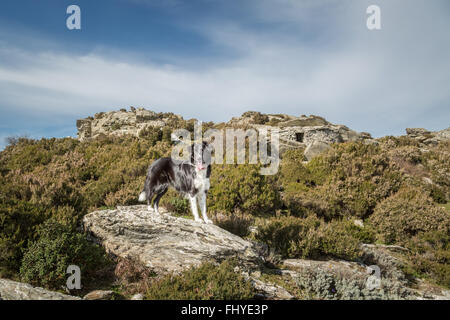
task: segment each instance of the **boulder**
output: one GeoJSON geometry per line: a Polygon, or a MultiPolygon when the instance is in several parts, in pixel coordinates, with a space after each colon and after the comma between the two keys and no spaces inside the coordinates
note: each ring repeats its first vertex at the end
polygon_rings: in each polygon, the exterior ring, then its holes
{"type": "Polygon", "coordinates": [[[119,111],[99,112],[93,117],[77,120],[76,124],[78,131],[78,139],[82,141],[98,137],[103,135],[110,136],[121,136],[126,135],[139,136],[142,130],[144,130],[150,127],[160,128],[165,126],[168,121],[172,119],[182,119],[182,117],[169,113],[158,114],[155,112],[141,108],[137,108],[131,107],[129,111],[122,109],[119,111]]]}
{"type": "Polygon", "coordinates": [[[394,253],[405,252],[409,250],[399,246],[364,244],[360,246],[363,253],[361,260],[357,262],[334,259],[325,260],[289,259],[283,261],[282,265],[285,269],[278,270],[282,276],[290,276],[311,298],[328,299],[393,299],[446,300],[450,300],[450,291],[444,289],[420,279],[415,279],[415,285],[412,287],[402,270],[402,262],[394,253]]]}
{"type": "Polygon", "coordinates": [[[308,145],[304,152],[305,158],[309,161],[315,157],[328,150],[331,148],[327,143],[319,141],[313,141],[312,143],[308,145]]]}
{"type": "Polygon", "coordinates": [[[261,281],[261,280],[248,276],[244,272],[244,278],[246,278],[258,292],[255,298],[261,299],[278,300],[291,300],[295,297],[289,293],[286,289],[278,285],[261,281]]]}
{"type": "Polygon", "coordinates": [[[250,269],[255,268],[262,262],[267,250],[265,246],[245,240],[215,225],[197,222],[193,220],[176,217],[166,214],[159,215],[147,210],[147,206],[131,206],[108,210],[95,211],[85,216],[83,220],[84,229],[89,233],[92,239],[102,244],[108,252],[118,257],[135,259],[157,273],[180,272],[192,266],[196,266],[206,261],[214,261],[219,262],[228,257],[236,257],[240,259],[243,265],[250,269]]]}
{"type": "Polygon", "coordinates": [[[416,140],[425,145],[436,145],[444,141],[449,141],[450,139],[450,128],[445,129],[440,131],[434,132],[429,131],[423,128],[407,128],[406,130],[407,136],[416,140]]]}
{"type": "Polygon", "coordinates": [[[449,128],[436,132],[435,138],[439,140],[439,141],[443,141],[450,140],[450,126],[449,128]]]}
{"type": "Polygon", "coordinates": [[[83,297],[84,300],[110,300],[114,297],[115,293],[113,291],[109,290],[95,290],[90,292],[83,297]]]}
{"type": "Polygon", "coordinates": [[[57,292],[51,291],[38,287],[34,287],[29,284],[14,281],[6,279],[0,279],[0,300],[82,300],[78,297],[64,294],[57,292]]]}
{"type": "Polygon", "coordinates": [[[131,300],[144,300],[144,295],[139,293],[138,294],[134,294],[130,299],[131,300]]]}

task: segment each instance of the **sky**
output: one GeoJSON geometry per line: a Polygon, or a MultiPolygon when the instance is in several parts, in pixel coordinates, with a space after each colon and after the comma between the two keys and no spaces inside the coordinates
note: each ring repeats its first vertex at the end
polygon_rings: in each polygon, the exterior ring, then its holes
{"type": "Polygon", "coordinates": [[[296,115],[319,115],[334,123],[343,124],[357,131],[366,131],[377,137],[387,135],[403,135],[406,127],[424,127],[431,130],[441,130],[450,127],[450,0],[140,0],[1,0],[0,5],[0,149],[4,148],[6,136],[26,136],[34,138],[76,136],[76,120],[103,111],[117,110],[131,106],[142,107],[159,112],[175,112],[186,119],[195,118],[205,121],[226,121],[249,110],[296,115]],[[81,8],[81,30],[68,30],[66,8],[73,3],[81,8]],[[381,8],[381,30],[369,30],[366,25],[368,6],[374,4],[381,8]]]}

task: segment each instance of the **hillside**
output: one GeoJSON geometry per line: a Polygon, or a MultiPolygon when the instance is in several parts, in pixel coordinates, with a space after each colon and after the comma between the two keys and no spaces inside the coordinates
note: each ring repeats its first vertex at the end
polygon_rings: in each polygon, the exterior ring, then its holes
{"type": "MultiPolygon", "coordinates": [[[[449,129],[438,132],[430,132],[424,129],[407,129],[406,136],[372,139],[369,134],[356,132],[342,125],[335,125],[318,116],[267,115],[256,112],[248,112],[225,123],[204,123],[205,128],[276,126],[280,128],[280,140],[284,147],[279,173],[270,177],[258,174],[259,165],[213,165],[208,203],[215,224],[248,241],[266,245],[270,253],[258,270],[260,281],[275,283],[288,291],[294,298],[381,298],[361,293],[358,297],[347,294],[351,288],[342,285],[339,294],[323,293],[316,288],[319,275],[300,274],[294,282],[272,272],[295,260],[291,272],[298,271],[298,261],[314,261],[307,264],[338,260],[353,263],[369,263],[367,248],[375,245],[402,249],[388,253],[396,261],[396,270],[402,274],[402,286],[414,290],[425,285],[433,290],[450,287],[449,241],[450,221],[450,151],[449,129]],[[312,153],[304,151],[318,145],[322,146],[312,153]]],[[[177,284],[204,281],[218,286],[218,292],[203,297],[251,298],[253,294],[246,277],[236,276],[234,262],[225,260],[215,274],[207,261],[197,266],[200,276],[213,273],[207,280],[196,278],[187,270],[170,280],[135,261],[129,261],[107,255],[103,247],[88,241],[81,227],[83,219],[90,212],[137,205],[137,196],[141,190],[148,165],[157,158],[170,155],[171,147],[170,133],[175,128],[193,128],[193,121],[170,113],[159,114],[143,109],[104,113],[77,121],[78,138],[32,140],[25,138],[11,139],[9,145],[0,154],[0,278],[18,280],[58,291],[65,284],[67,263],[80,264],[86,286],[81,293],[98,288],[114,289],[123,298],[140,292],[148,298],[156,298],[155,286],[164,286],[165,298],[176,298],[175,292],[170,292],[177,284]],[[230,283],[220,284],[225,277],[231,279],[242,289],[228,296],[230,283]]],[[[175,216],[189,218],[188,202],[170,191],[162,200],[162,206],[175,216]]],[[[388,267],[382,266],[382,275],[389,274],[388,267]]],[[[391,289],[384,298],[396,297],[391,289]]],[[[81,295],[75,289],[71,294],[81,295]]]]}

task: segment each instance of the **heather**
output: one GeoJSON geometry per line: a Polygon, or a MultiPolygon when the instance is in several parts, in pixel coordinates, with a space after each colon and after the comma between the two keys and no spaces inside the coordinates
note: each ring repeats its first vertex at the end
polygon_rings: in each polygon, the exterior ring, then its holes
{"type": "MultiPolygon", "coordinates": [[[[283,152],[280,170],[275,176],[259,176],[259,165],[214,165],[211,178],[211,189],[208,196],[210,214],[218,225],[241,236],[265,243],[284,258],[301,258],[320,259],[328,257],[359,261],[361,243],[379,243],[404,246],[408,251],[404,256],[406,273],[425,278],[449,288],[448,243],[450,220],[448,203],[450,199],[450,144],[446,142],[424,148],[413,139],[405,137],[384,137],[372,143],[352,142],[333,144],[330,150],[308,162],[304,158],[302,148],[292,148],[283,152]]],[[[9,145],[0,154],[0,276],[19,279],[47,287],[60,286],[65,262],[78,260],[79,256],[66,254],[68,248],[78,248],[87,261],[92,261],[86,272],[91,275],[105,267],[104,253],[92,244],[85,242],[80,223],[83,216],[94,209],[137,204],[137,196],[141,190],[148,165],[157,158],[170,155],[171,145],[169,132],[149,130],[138,137],[123,137],[103,136],[81,142],[73,138],[35,140],[24,138],[11,139],[9,145]],[[42,234],[51,222],[61,230],[60,237],[54,239],[42,234]],[[57,257],[64,257],[65,261],[58,261],[57,257]]],[[[189,216],[189,204],[173,191],[163,197],[162,206],[178,215],[189,216]]],[[[185,285],[192,280],[167,278],[160,284],[167,287],[185,285]]],[[[234,297],[233,292],[221,288],[204,293],[210,297],[219,297],[223,289],[228,297],[234,297]]],[[[243,297],[248,295],[247,289],[243,288],[243,297]]],[[[149,297],[158,298],[149,291],[149,297]]]]}

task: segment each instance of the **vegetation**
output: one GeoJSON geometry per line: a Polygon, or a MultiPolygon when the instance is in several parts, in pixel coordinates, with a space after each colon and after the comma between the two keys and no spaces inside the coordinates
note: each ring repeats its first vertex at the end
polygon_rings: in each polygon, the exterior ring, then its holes
{"type": "Polygon", "coordinates": [[[234,270],[237,266],[237,261],[233,260],[226,260],[217,266],[212,263],[205,263],[196,268],[192,268],[184,272],[180,275],[168,275],[159,280],[152,283],[147,290],[146,298],[153,300],[211,300],[241,300],[254,298],[256,292],[248,281],[238,272],[234,270]]]}
{"type": "MultiPolygon", "coordinates": [[[[400,245],[408,248],[408,272],[421,277],[427,277],[442,285],[449,287],[449,252],[448,241],[450,226],[449,204],[450,198],[450,159],[448,142],[423,150],[414,139],[387,137],[378,140],[378,144],[346,143],[333,145],[331,150],[307,163],[303,163],[303,149],[288,149],[283,155],[279,174],[272,176],[260,176],[258,165],[214,165],[211,178],[211,189],[208,195],[209,209],[217,224],[236,234],[265,242],[283,257],[304,257],[317,259],[328,256],[356,260],[360,257],[359,244],[375,242],[400,245]],[[364,226],[354,225],[357,218],[364,226]],[[255,226],[258,232],[249,232],[255,226]]],[[[148,129],[138,137],[102,137],[84,142],[70,138],[33,140],[25,138],[10,139],[10,145],[0,153],[0,277],[21,279],[44,286],[55,288],[59,286],[67,264],[82,259],[86,274],[93,274],[104,266],[102,249],[90,246],[77,230],[82,217],[90,211],[98,208],[137,204],[137,196],[142,189],[148,165],[157,158],[171,155],[170,128],[162,130],[148,129]]],[[[251,295],[240,277],[232,272],[228,261],[218,269],[207,264],[200,268],[199,279],[192,270],[179,277],[167,277],[158,284],[163,290],[158,294],[156,289],[149,289],[148,297],[154,299],[167,297],[188,298],[246,297],[251,295]],[[243,285],[235,289],[217,286],[223,276],[243,285]],[[195,291],[193,285],[196,281],[211,285],[195,291]],[[174,288],[186,288],[186,294],[170,292],[174,288]]],[[[188,203],[174,192],[169,192],[162,200],[162,206],[181,215],[189,212],[188,203]]],[[[172,127],[192,126],[192,122],[186,122],[174,117],[172,127]]],[[[264,123],[267,119],[254,113],[258,121],[264,123]]]]}
{"type": "Polygon", "coordinates": [[[313,216],[302,219],[290,216],[269,219],[259,226],[258,232],[255,238],[260,241],[267,243],[270,247],[274,248],[285,257],[290,258],[310,258],[317,259],[326,256],[332,256],[352,260],[358,258],[360,254],[359,249],[359,240],[352,231],[353,225],[351,222],[343,221],[335,221],[327,223],[313,216]]]}
{"type": "Polygon", "coordinates": [[[59,289],[65,285],[67,277],[67,268],[70,264],[79,266],[84,279],[88,282],[94,280],[97,272],[103,268],[107,268],[110,262],[101,248],[88,242],[82,234],[73,232],[67,227],[48,219],[39,229],[38,233],[39,237],[37,241],[32,243],[25,252],[20,270],[20,277],[22,281],[36,285],[43,286],[54,289],[59,289]]]}

